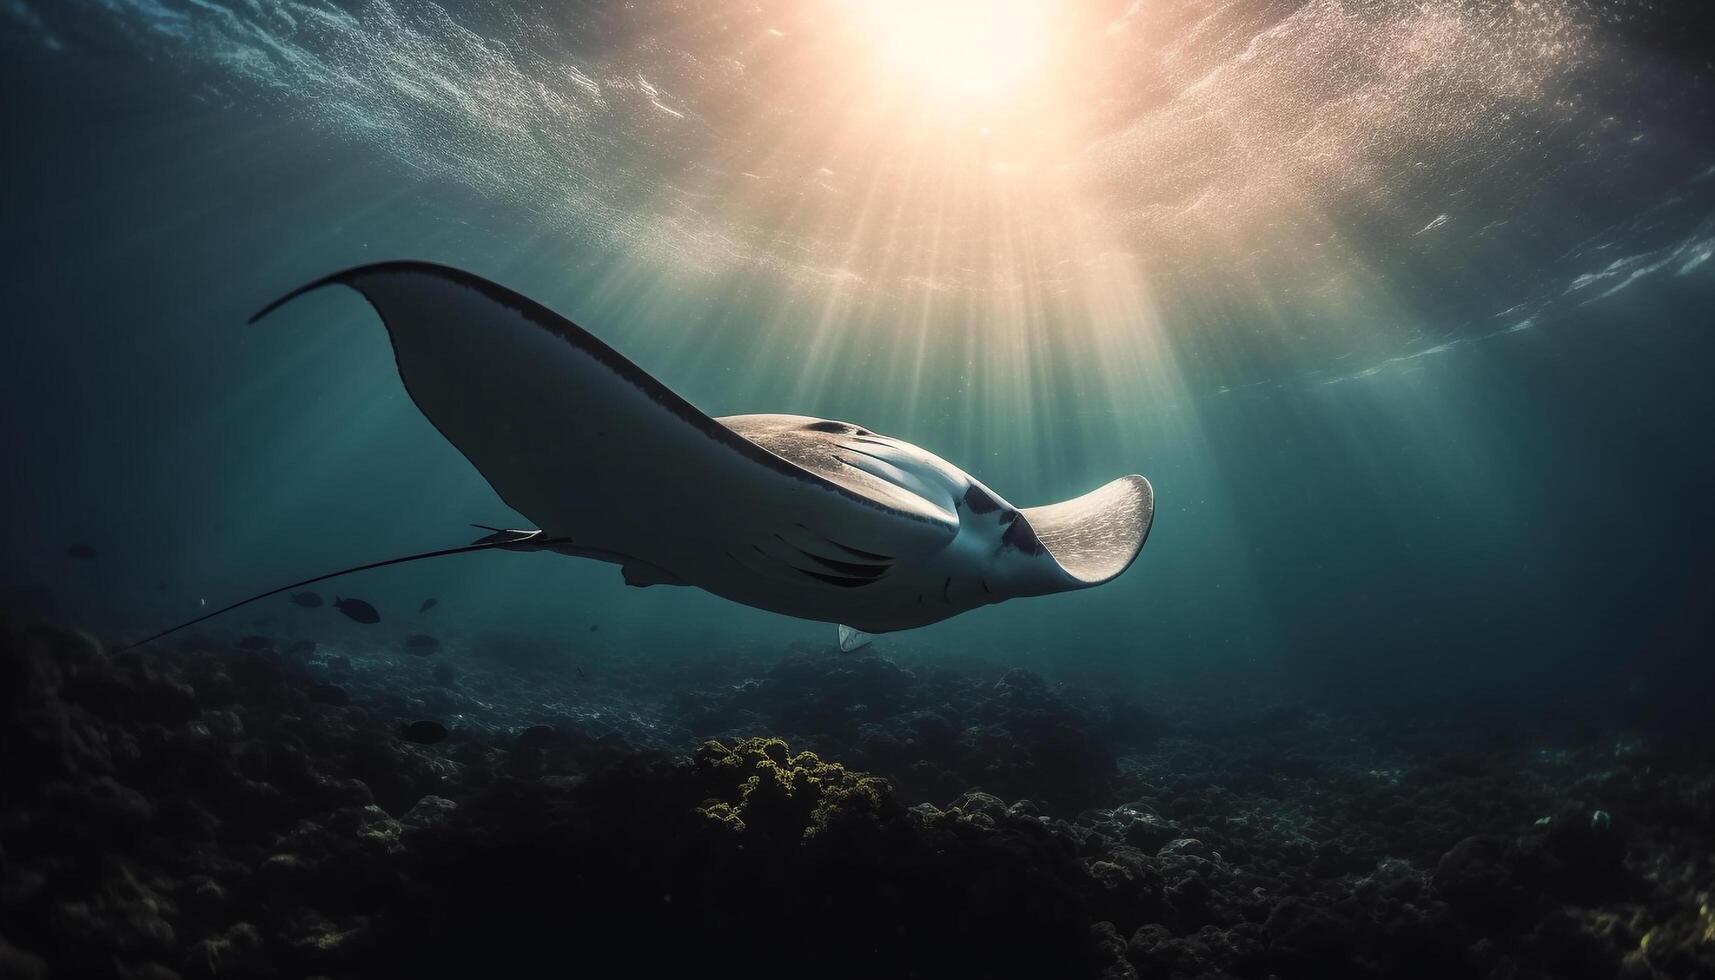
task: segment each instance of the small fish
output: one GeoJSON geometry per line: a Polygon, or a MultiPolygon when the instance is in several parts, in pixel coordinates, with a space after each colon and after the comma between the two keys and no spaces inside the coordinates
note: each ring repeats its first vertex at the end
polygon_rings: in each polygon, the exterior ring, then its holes
{"type": "Polygon", "coordinates": [[[419,633],[409,635],[404,642],[404,646],[407,652],[420,656],[428,656],[439,650],[440,642],[435,636],[419,633]]]}
{"type": "Polygon", "coordinates": [[[589,626],[589,632],[597,632],[600,628],[598,624],[593,624],[589,626]]]}
{"type": "Polygon", "coordinates": [[[449,733],[446,727],[436,722],[424,720],[410,723],[401,726],[401,736],[408,740],[420,744],[430,745],[438,743],[446,739],[449,733]]]}
{"type": "Polygon", "coordinates": [[[581,666],[574,665],[574,667],[576,674],[579,678],[587,678],[587,674],[581,666]]]}
{"type": "Polygon", "coordinates": [[[245,635],[236,642],[236,646],[240,649],[252,651],[268,650],[274,648],[274,642],[270,637],[259,635],[245,635]]]}
{"type": "Polygon", "coordinates": [[[65,554],[71,557],[86,560],[92,559],[97,557],[97,551],[90,545],[83,543],[79,543],[68,546],[65,550],[65,554]]]}
{"type": "Polygon", "coordinates": [[[321,596],[317,593],[308,591],[291,594],[289,601],[302,608],[319,608],[324,604],[321,596]]]}
{"type": "Polygon", "coordinates": [[[379,613],[372,605],[365,601],[358,599],[342,599],[336,596],[333,604],[335,608],[354,621],[365,624],[374,624],[380,621],[379,613]]]}
{"type": "Polygon", "coordinates": [[[435,607],[438,603],[437,598],[429,598],[424,600],[419,609],[419,614],[424,613],[435,607]]]}

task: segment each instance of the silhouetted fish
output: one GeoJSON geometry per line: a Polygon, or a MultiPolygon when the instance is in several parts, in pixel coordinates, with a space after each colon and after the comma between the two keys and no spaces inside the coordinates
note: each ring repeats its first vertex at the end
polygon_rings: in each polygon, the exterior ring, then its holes
{"type": "Polygon", "coordinates": [[[438,603],[438,600],[434,598],[429,598],[424,600],[419,609],[420,614],[428,611],[435,607],[438,603]]]}
{"type": "Polygon", "coordinates": [[[71,557],[82,559],[92,559],[97,556],[97,552],[92,546],[83,543],[79,543],[68,546],[65,550],[65,554],[71,557]]]}
{"type": "Polygon", "coordinates": [[[589,625],[589,632],[594,632],[598,631],[600,627],[596,624],[589,625]]]}
{"type": "Polygon", "coordinates": [[[410,653],[420,656],[428,656],[437,651],[440,645],[440,641],[432,635],[418,633],[409,635],[404,642],[405,649],[410,653]]]}
{"type": "Polygon", "coordinates": [[[274,642],[270,637],[259,635],[246,635],[237,641],[236,646],[240,649],[254,651],[269,649],[273,648],[274,642]]]}
{"type": "Polygon", "coordinates": [[[302,608],[320,608],[323,604],[323,598],[317,593],[303,590],[290,596],[289,601],[302,608]]]}
{"type": "Polygon", "coordinates": [[[380,621],[379,613],[372,605],[365,601],[358,599],[342,599],[336,596],[333,604],[335,608],[354,621],[365,624],[374,624],[380,621]]]}
{"type": "Polygon", "coordinates": [[[406,724],[401,727],[401,735],[407,740],[421,744],[436,744],[446,739],[449,734],[447,728],[437,722],[424,720],[406,724]]]}

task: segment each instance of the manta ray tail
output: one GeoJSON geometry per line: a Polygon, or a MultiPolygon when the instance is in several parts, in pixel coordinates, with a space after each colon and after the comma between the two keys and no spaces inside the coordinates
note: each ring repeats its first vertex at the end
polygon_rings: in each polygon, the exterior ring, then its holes
{"type": "Polygon", "coordinates": [[[438,557],[511,547],[515,550],[534,550],[527,548],[517,548],[520,542],[535,539],[542,531],[501,531],[468,545],[398,557],[341,569],[282,586],[248,597],[115,650],[116,654],[146,645],[174,633],[265,598],[337,577],[368,570],[438,557]]]}

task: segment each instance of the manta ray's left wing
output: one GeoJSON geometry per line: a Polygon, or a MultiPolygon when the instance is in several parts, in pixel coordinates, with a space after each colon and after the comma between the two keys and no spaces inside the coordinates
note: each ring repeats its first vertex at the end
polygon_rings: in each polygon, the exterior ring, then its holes
{"type": "Polygon", "coordinates": [[[946,507],[882,480],[832,479],[776,454],[703,413],[607,345],[564,317],[504,287],[457,269],[420,262],[389,262],[344,271],[305,286],[257,314],[318,286],[341,283],[361,293],[379,314],[388,331],[404,386],[422,412],[479,470],[505,502],[556,538],[567,538],[583,554],[624,562],[706,586],[736,563],[776,563],[783,582],[813,588],[845,585],[853,575],[825,563],[864,554],[894,559],[927,553],[945,545],[957,532],[956,517],[946,507]]]}

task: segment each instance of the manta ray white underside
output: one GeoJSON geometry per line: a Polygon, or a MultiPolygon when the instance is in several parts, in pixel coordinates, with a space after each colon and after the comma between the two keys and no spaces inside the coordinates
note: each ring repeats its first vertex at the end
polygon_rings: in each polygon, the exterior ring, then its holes
{"type": "Polygon", "coordinates": [[[785,414],[710,418],[584,329],[525,297],[465,271],[421,262],[388,262],[344,271],[305,286],[261,311],[258,318],[306,291],[329,284],[349,285],[369,301],[389,331],[403,385],[424,415],[477,468],[506,503],[538,525],[541,534],[521,535],[507,548],[544,549],[617,563],[631,585],[691,585],[743,604],[797,617],[843,624],[842,647],[863,645],[865,634],[916,627],[1007,598],[1087,588],[1111,580],[1130,566],[1149,533],[1154,507],[1152,486],[1140,475],[1123,476],[1079,498],[1039,507],[1017,508],[933,453],[848,423],[785,414]]]}

